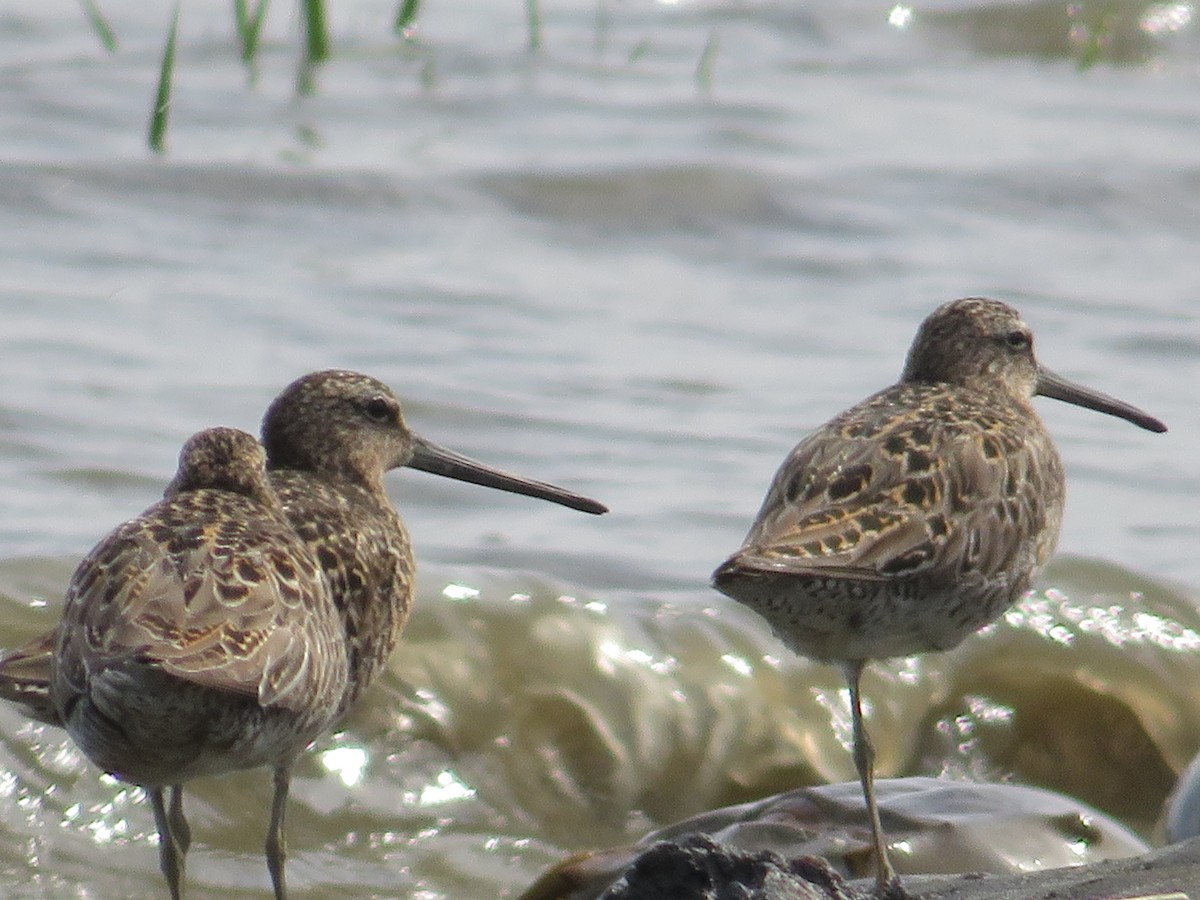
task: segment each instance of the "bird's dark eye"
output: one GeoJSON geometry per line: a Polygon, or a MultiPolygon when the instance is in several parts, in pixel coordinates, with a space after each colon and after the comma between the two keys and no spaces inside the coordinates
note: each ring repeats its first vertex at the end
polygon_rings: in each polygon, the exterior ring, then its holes
{"type": "Polygon", "coordinates": [[[367,400],[363,408],[367,416],[374,421],[382,423],[393,422],[396,417],[395,405],[386,398],[381,396],[377,396],[367,400]]]}
{"type": "Polygon", "coordinates": [[[1015,330],[1007,333],[1005,340],[1006,344],[1011,348],[1016,349],[1022,349],[1030,347],[1030,336],[1027,332],[1019,330],[1015,330]]]}

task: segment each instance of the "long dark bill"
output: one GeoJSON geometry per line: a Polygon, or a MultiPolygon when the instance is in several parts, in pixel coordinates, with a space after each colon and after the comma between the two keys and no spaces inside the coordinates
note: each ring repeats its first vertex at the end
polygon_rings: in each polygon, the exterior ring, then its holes
{"type": "Polygon", "coordinates": [[[408,467],[482,486],[543,499],[591,514],[602,514],[608,511],[607,507],[596,501],[550,484],[513,475],[460,455],[418,437],[414,436],[414,453],[408,467]]]}
{"type": "Polygon", "coordinates": [[[1102,393],[1072,382],[1046,369],[1039,366],[1037,387],[1034,393],[1124,419],[1144,429],[1158,433],[1167,432],[1167,426],[1158,419],[1131,405],[1102,393]]]}

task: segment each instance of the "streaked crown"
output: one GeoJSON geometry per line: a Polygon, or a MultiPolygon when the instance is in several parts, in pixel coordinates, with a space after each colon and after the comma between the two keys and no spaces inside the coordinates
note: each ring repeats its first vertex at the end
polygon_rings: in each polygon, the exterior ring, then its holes
{"type": "Polygon", "coordinates": [[[965,298],[943,304],[924,320],[909,351],[902,377],[904,382],[966,384],[980,380],[992,385],[1002,384],[1014,395],[1026,400],[1034,395],[1038,380],[1038,365],[1034,357],[1032,332],[1014,308],[1000,301],[983,298],[965,298]]]}
{"type": "Polygon", "coordinates": [[[347,370],[326,370],[301,377],[289,385],[268,408],[263,421],[263,440],[270,469],[290,468],[341,476],[372,484],[381,483],[383,472],[407,463],[412,457],[412,435],[404,422],[399,401],[388,385],[368,376],[347,370]]]}
{"type": "Polygon", "coordinates": [[[276,500],[270,488],[265,471],[266,456],[263,448],[252,435],[235,428],[215,427],[197,433],[187,440],[181,449],[177,472],[163,494],[168,497],[184,492],[202,489],[218,489],[243,494],[269,506],[276,505],[276,500]]]}

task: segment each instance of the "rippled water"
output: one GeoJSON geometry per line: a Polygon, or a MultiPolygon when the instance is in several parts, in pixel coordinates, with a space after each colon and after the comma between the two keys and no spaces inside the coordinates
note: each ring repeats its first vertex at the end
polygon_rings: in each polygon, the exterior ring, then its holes
{"type": "MultiPolygon", "coordinates": [[[[390,674],[343,733],[307,761],[289,824],[296,894],[454,897],[511,895],[565,850],[623,840],[675,817],[812,780],[850,778],[837,673],[792,662],[752,618],[705,588],[708,572],[739,543],[773,470],[803,432],[895,377],[917,323],[937,302],[971,292],[1003,297],[1026,313],[1048,366],[1147,408],[1172,426],[1164,437],[1051,401],[1038,402],[1067,462],[1070,496],[1060,549],[1083,558],[1051,570],[1051,600],[951,657],[896,664],[866,684],[885,770],[1010,775],[1072,791],[1147,831],[1170,781],[1200,745],[1189,640],[1200,573],[1200,417],[1193,396],[1200,375],[1198,41],[1185,4],[1113,5],[1109,25],[1089,26],[1089,4],[941,3],[889,9],[886,4],[544,2],[543,52],[527,54],[522,3],[427,3],[414,44],[389,38],[392,3],[354,2],[330,11],[337,53],[308,98],[293,95],[297,34],[290,7],[274,7],[254,87],[235,57],[227,3],[184,4],[169,155],[151,159],[142,142],[168,9],[102,1],[122,44],[114,57],[102,52],[75,5],[0,12],[0,615],[7,647],[48,625],[74,562],[110,527],[155,499],[187,434],[217,422],[254,429],[267,401],[298,373],[333,365],[362,369],[395,385],[417,432],[472,456],[595,495],[614,509],[602,520],[408,471],[389,478],[422,565],[417,617],[390,674]],[[1093,722],[1130,737],[1130,751],[1091,751],[1093,722]],[[1041,661],[1011,675],[1012,647],[1041,661]],[[1156,620],[1182,644],[1144,638],[1156,620]]],[[[0,708],[3,872],[31,896],[157,896],[150,813],[137,794],[105,782],[55,733],[0,708]]],[[[258,849],[269,779],[258,771],[198,785],[191,808],[199,842],[188,874],[202,896],[242,896],[267,884],[258,849]]]]}

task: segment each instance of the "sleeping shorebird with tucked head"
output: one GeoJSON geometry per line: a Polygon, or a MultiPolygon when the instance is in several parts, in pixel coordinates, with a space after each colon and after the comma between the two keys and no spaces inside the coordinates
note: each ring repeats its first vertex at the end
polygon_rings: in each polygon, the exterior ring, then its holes
{"type": "Polygon", "coordinates": [[[249,433],[217,427],[200,433],[184,444],[177,473],[161,501],[111,532],[88,554],[73,574],[53,641],[48,695],[55,713],[83,753],[103,771],[148,790],[157,826],[161,866],[172,898],[182,897],[184,860],[191,839],[182,804],[182,783],[197,777],[268,765],[275,770],[275,793],[267,842],[268,866],[277,882],[283,879],[283,817],[292,764],[308,744],[331,725],[348,681],[347,652],[334,603],[314,556],[292,529],[268,483],[263,448],[249,433]],[[169,811],[162,792],[171,787],[169,811]]]}
{"type": "Polygon", "coordinates": [[[1061,378],[1036,363],[1031,331],[1012,307],[993,299],[967,298],[942,305],[923,322],[909,352],[900,381],[835,417],[796,446],[778,471],[742,547],[713,573],[713,587],[763,615],[782,642],[799,655],[842,666],[849,687],[854,757],[871,825],[879,897],[905,897],[888,855],[873,791],[873,749],[863,725],[860,678],[867,661],[951,648],[995,619],[1030,588],[1035,574],[1053,552],[1059,534],[1064,498],[1064,474],[1058,453],[1030,401],[1038,394],[1121,418],[1149,431],[1164,432],[1166,425],[1130,405],[1061,378]]]}
{"type": "Polygon", "coordinates": [[[135,647],[126,653],[142,661],[144,686],[117,716],[100,706],[90,728],[70,731],[99,766],[148,788],[158,823],[161,863],[174,899],[180,896],[189,835],[182,807],[182,781],[194,776],[266,764],[275,765],[275,794],[266,852],[275,897],[285,899],[283,819],[292,761],[316,735],[338,722],[386,664],[407,619],[412,596],[414,566],[408,535],[383,486],[386,471],[403,466],[553,502],[596,515],[608,511],[601,503],[555,486],[515,476],[458,455],[412,433],[391,390],[375,378],[341,369],[310,374],[290,384],[272,403],[262,422],[267,471],[246,446],[219,464],[194,465],[197,455],[187,449],[166,501],[110,535],[82,564],[70,586],[63,624],[0,660],[0,696],[21,703],[34,718],[71,729],[88,695],[75,661],[75,646],[104,637],[87,624],[100,615],[131,614],[153,573],[155,605],[142,627],[159,635],[153,655],[135,647]],[[155,737],[170,720],[188,738],[194,730],[216,735],[191,764],[156,764],[134,773],[134,763],[155,758],[155,737]],[[274,544],[265,556],[254,548],[268,531],[274,544]],[[169,811],[162,801],[163,788],[173,788],[169,811]],[[221,740],[240,750],[222,753],[221,740]],[[242,712],[220,712],[227,702],[242,712]],[[127,550],[106,550],[114,540],[127,550]],[[197,594],[195,581],[210,585],[197,594]]]}

